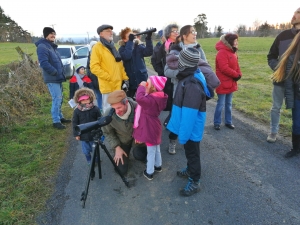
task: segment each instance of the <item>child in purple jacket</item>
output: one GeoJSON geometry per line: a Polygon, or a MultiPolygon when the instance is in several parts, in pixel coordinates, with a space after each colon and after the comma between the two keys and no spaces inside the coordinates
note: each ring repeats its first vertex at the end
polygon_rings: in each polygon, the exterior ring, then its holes
{"type": "Polygon", "coordinates": [[[145,81],[140,83],[136,93],[136,100],[138,104],[135,112],[133,137],[137,143],[145,143],[147,147],[147,167],[143,174],[148,180],[152,180],[153,178],[154,171],[159,172],[163,171],[161,167],[162,163],[160,148],[162,129],[161,123],[159,117],[160,114],[166,106],[168,97],[163,91],[167,78],[162,76],[150,76],[146,83],[145,81]]]}

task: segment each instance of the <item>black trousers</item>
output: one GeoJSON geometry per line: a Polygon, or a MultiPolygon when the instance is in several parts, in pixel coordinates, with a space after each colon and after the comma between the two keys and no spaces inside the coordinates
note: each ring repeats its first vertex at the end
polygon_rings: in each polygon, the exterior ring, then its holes
{"type": "Polygon", "coordinates": [[[189,140],[184,145],[185,153],[187,160],[187,167],[190,174],[190,176],[194,181],[198,181],[200,179],[201,173],[200,151],[200,142],[196,142],[189,140]]]}

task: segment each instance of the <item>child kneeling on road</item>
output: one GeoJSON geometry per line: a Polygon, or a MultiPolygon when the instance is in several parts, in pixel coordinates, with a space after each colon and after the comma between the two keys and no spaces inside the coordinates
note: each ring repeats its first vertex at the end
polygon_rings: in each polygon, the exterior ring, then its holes
{"type": "Polygon", "coordinates": [[[161,166],[162,162],[161,156],[160,147],[162,132],[162,128],[159,116],[161,112],[166,107],[167,103],[168,96],[162,91],[168,78],[161,76],[150,76],[147,82],[141,82],[137,90],[136,96],[136,100],[138,104],[135,113],[134,124],[133,128],[134,128],[133,136],[137,143],[145,143],[147,147],[147,167],[143,174],[148,180],[152,180],[154,172],[161,172],[162,170],[161,166]]]}
{"type": "Polygon", "coordinates": [[[91,163],[91,156],[93,141],[93,137],[91,133],[92,132],[83,133],[85,134],[80,134],[75,130],[76,126],[82,124],[90,122],[96,121],[101,115],[99,108],[92,103],[95,99],[94,91],[88,88],[81,88],[75,92],[74,99],[74,100],[77,105],[73,113],[72,123],[73,125],[73,134],[76,139],[77,140],[81,142],[82,150],[83,154],[84,154],[89,166],[91,163]]]}

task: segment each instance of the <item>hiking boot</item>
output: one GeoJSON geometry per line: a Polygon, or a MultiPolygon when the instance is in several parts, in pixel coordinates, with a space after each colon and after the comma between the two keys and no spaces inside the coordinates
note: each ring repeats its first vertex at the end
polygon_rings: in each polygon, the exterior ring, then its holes
{"type": "Polygon", "coordinates": [[[57,129],[65,129],[66,128],[65,125],[61,124],[63,123],[57,122],[59,123],[53,123],[53,127],[57,129]]]}
{"type": "Polygon", "coordinates": [[[276,135],[278,134],[274,133],[270,133],[267,138],[267,142],[272,143],[274,143],[276,140],[276,135]]]}
{"type": "Polygon", "coordinates": [[[145,171],[147,170],[144,170],[143,174],[146,179],[151,180],[153,179],[153,174],[149,174],[145,171]]]}
{"type": "Polygon", "coordinates": [[[182,178],[187,178],[191,175],[190,174],[188,170],[187,167],[181,170],[177,171],[177,176],[181,177],[182,178]]]}
{"type": "Polygon", "coordinates": [[[162,167],[160,166],[158,167],[154,166],[154,171],[157,172],[162,172],[162,167]]]}
{"type": "Polygon", "coordinates": [[[290,151],[286,153],[284,157],[286,158],[290,158],[295,156],[299,154],[300,152],[299,150],[291,149],[290,151]]]}
{"type": "Polygon", "coordinates": [[[214,124],[214,129],[216,130],[220,130],[220,125],[216,124],[215,126],[214,124]]]}
{"type": "Polygon", "coordinates": [[[177,140],[171,140],[170,138],[169,149],[168,151],[170,152],[168,153],[173,155],[176,154],[175,147],[176,149],[176,144],[177,140]]]}
{"type": "Polygon", "coordinates": [[[72,121],[69,119],[62,118],[60,119],[61,123],[70,123],[72,121]]]}
{"type": "Polygon", "coordinates": [[[184,186],[186,187],[180,190],[180,195],[185,196],[190,196],[200,191],[200,180],[196,181],[195,181],[191,178],[190,177],[186,186],[184,186]]]}

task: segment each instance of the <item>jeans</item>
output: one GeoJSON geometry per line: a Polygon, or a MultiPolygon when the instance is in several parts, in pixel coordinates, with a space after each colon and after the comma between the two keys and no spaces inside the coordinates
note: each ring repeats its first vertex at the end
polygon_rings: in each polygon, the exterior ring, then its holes
{"type": "Polygon", "coordinates": [[[58,123],[62,122],[59,120],[63,118],[63,115],[61,111],[61,108],[63,100],[63,88],[61,83],[47,83],[47,86],[52,98],[52,103],[51,112],[53,123],[58,123]]]}
{"type": "Polygon", "coordinates": [[[162,165],[162,161],[160,149],[160,145],[155,145],[153,146],[147,146],[147,167],[146,172],[149,174],[153,174],[154,172],[154,166],[159,167],[162,165]]]}
{"type": "Polygon", "coordinates": [[[91,163],[91,156],[93,141],[81,141],[82,151],[85,156],[88,163],[91,163]]]}
{"type": "Polygon", "coordinates": [[[229,93],[231,94],[218,94],[217,93],[218,97],[217,103],[214,115],[214,125],[220,125],[221,123],[222,118],[221,118],[224,105],[225,105],[225,124],[232,124],[232,117],[231,113],[232,109],[232,101],[233,93],[229,93]]]}
{"type": "Polygon", "coordinates": [[[200,179],[201,175],[201,171],[200,152],[200,142],[196,142],[189,140],[184,145],[185,153],[187,160],[187,167],[190,174],[190,179],[191,177],[194,181],[198,181],[200,179]]]}
{"type": "Polygon", "coordinates": [[[292,130],[293,134],[298,135],[300,135],[300,100],[295,98],[294,103],[294,108],[292,110],[292,130]]]}
{"type": "Polygon", "coordinates": [[[102,107],[102,95],[100,91],[101,90],[94,89],[94,93],[96,94],[97,101],[97,105],[101,111],[102,107]]]}
{"type": "Polygon", "coordinates": [[[280,115],[280,111],[283,103],[284,97],[284,92],[285,90],[284,86],[274,85],[273,86],[273,91],[272,93],[273,103],[270,114],[271,118],[270,127],[271,133],[278,133],[279,127],[280,115]]]}

